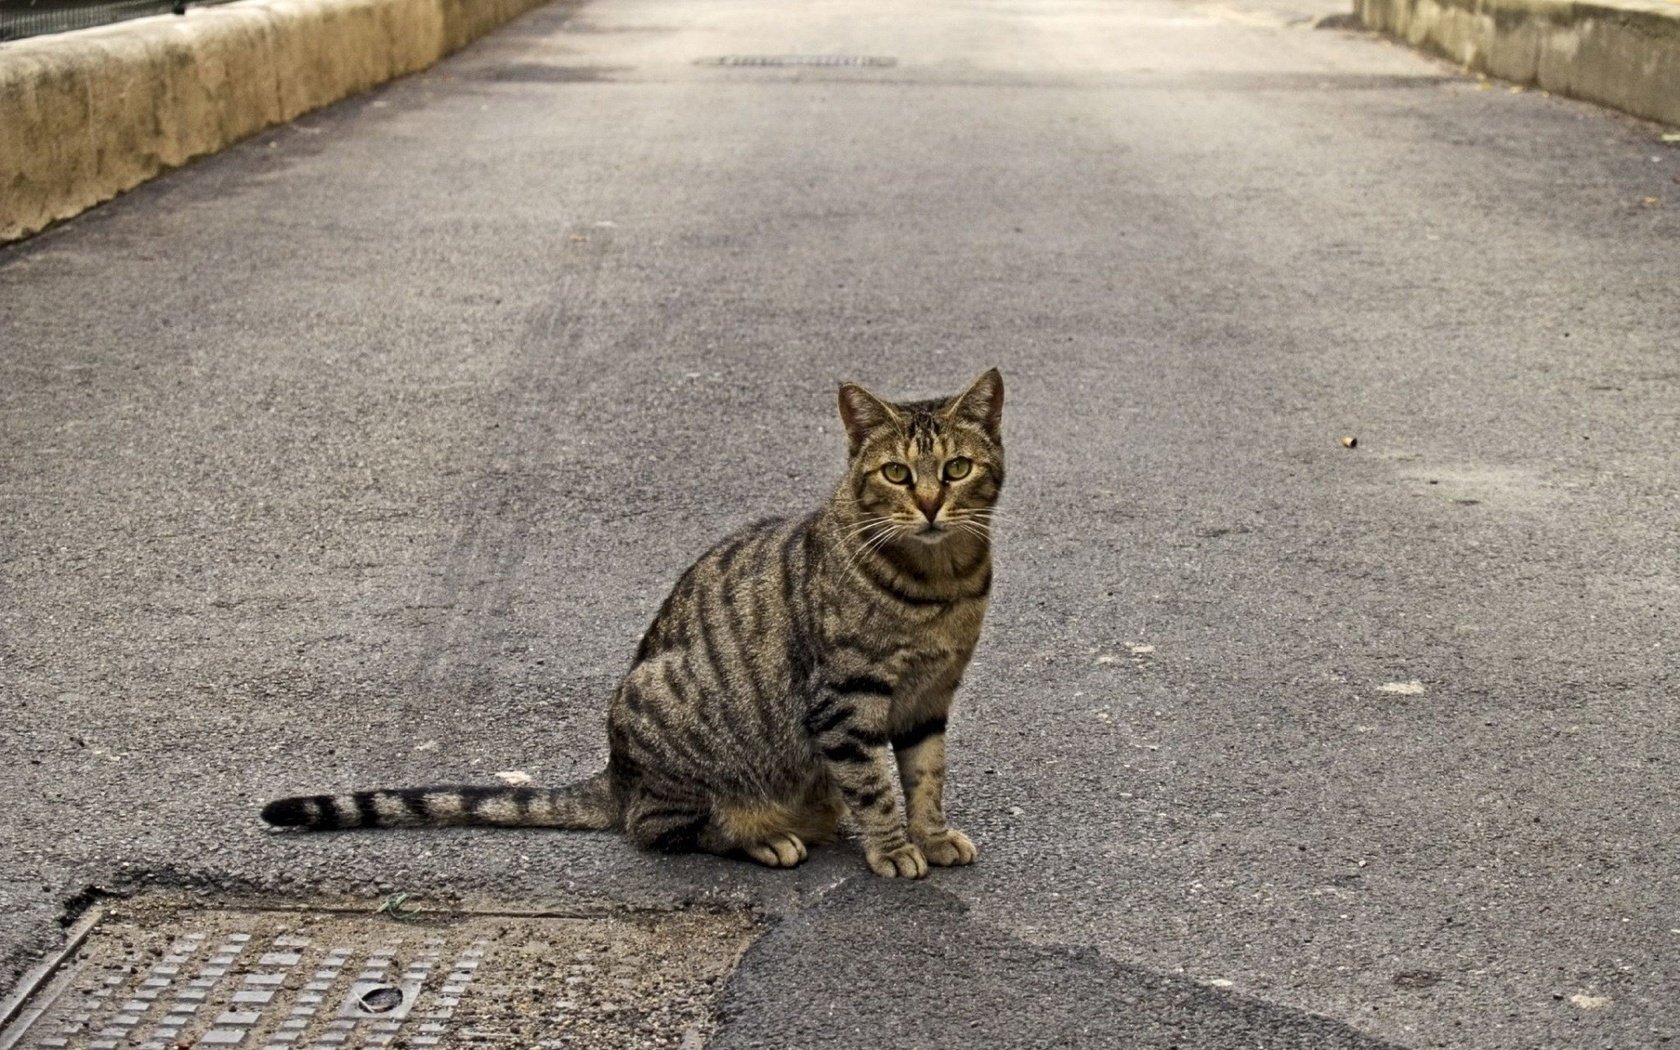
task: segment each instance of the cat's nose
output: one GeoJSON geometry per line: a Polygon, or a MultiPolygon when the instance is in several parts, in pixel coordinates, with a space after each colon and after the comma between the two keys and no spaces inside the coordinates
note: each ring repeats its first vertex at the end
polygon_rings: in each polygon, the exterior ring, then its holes
{"type": "Polygon", "coordinates": [[[930,499],[918,496],[915,502],[930,524],[935,522],[938,513],[942,506],[944,497],[943,493],[937,493],[930,499]]]}

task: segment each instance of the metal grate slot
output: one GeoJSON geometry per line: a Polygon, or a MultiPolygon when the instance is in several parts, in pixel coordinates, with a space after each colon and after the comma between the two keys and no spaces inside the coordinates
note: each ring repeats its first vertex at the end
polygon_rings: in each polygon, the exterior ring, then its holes
{"type": "Polygon", "coordinates": [[[735,67],[891,67],[898,63],[893,57],[879,56],[828,54],[790,54],[786,55],[729,55],[701,60],[698,64],[735,67]]]}

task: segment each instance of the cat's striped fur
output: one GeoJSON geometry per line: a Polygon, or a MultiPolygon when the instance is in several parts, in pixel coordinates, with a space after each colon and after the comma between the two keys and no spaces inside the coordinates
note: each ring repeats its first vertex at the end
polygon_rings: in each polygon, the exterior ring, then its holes
{"type": "Polygon", "coordinates": [[[827,503],[804,518],[764,521],[729,536],[684,572],[646,633],[608,712],[609,761],[605,770],[569,788],[438,787],[285,798],[262,811],[269,823],[318,829],[463,824],[623,830],[636,844],[659,850],[743,854],[769,866],[795,866],[847,818],[857,828],[871,869],[884,876],[923,877],[929,865],[969,864],[976,849],[944,816],[945,730],[952,699],[978,638],[992,580],[990,520],[1004,477],[1001,376],[993,369],[955,398],[893,404],[850,384],[838,395],[850,451],[847,474],[827,503]],[[896,763],[908,813],[901,813],[891,771],[896,763]]]}

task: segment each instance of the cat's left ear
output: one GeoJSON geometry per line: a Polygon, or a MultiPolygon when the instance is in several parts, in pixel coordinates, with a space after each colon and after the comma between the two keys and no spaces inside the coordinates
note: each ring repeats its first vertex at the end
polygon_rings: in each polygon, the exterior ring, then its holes
{"type": "Polygon", "coordinates": [[[1004,396],[1003,380],[997,368],[992,368],[979,377],[966,391],[949,402],[946,409],[947,414],[977,423],[994,439],[1001,437],[1001,418],[1004,396]]]}

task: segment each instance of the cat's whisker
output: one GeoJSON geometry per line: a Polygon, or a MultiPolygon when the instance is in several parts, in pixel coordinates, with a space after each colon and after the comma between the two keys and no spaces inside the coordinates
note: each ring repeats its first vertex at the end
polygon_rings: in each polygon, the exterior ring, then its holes
{"type": "Polygon", "coordinates": [[[894,520],[888,520],[881,531],[870,536],[861,544],[848,561],[845,568],[848,572],[861,563],[862,559],[880,549],[890,542],[898,538],[908,531],[904,523],[894,520]]]}
{"type": "Polygon", "coordinates": [[[983,529],[989,535],[994,523],[989,519],[969,517],[963,517],[953,517],[946,519],[950,524],[968,526],[983,529]]]}
{"type": "Polygon", "coordinates": [[[861,549],[866,552],[878,548],[899,535],[905,530],[903,524],[895,520],[890,520],[881,524],[879,531],[873,533],[864,539],[861,549]]]}
{"type": "Polygon", "coordinates": [[[875,533],[875,529],[894,528],[895,521],[891,517],[878,517],[872,521],[866,521],[844,535],[846,539],[868,538],[875,533]]]}
{"type": "Polygon", "coordinates": [[[855,550],[847,559],[842,571],[845,575],[850,573],[859,565],[870,549],[866,544],[855,550]]]}
{"type": "Polygon", "coordinates": [[[854,522],[853,525],[861,525],[891,520],[893,519],[894,515],[890,513],[876,514],[863,517],[854,522]]]}
{"type": "Polygon", "coordinates": [[[891,523],[886,521],[875,521],[859,527],[845,534],[842,548],[849,553],[853,554],[867,547],[870,542],[878,536],[891,529],[891,523]]]}
{"type": "Polygon", "coordinates": [[[884,515],[878,517],[867,519],[850,527],[845,535],[849,538],[881,524],[893,521],[891,516],[884,515]]]}

